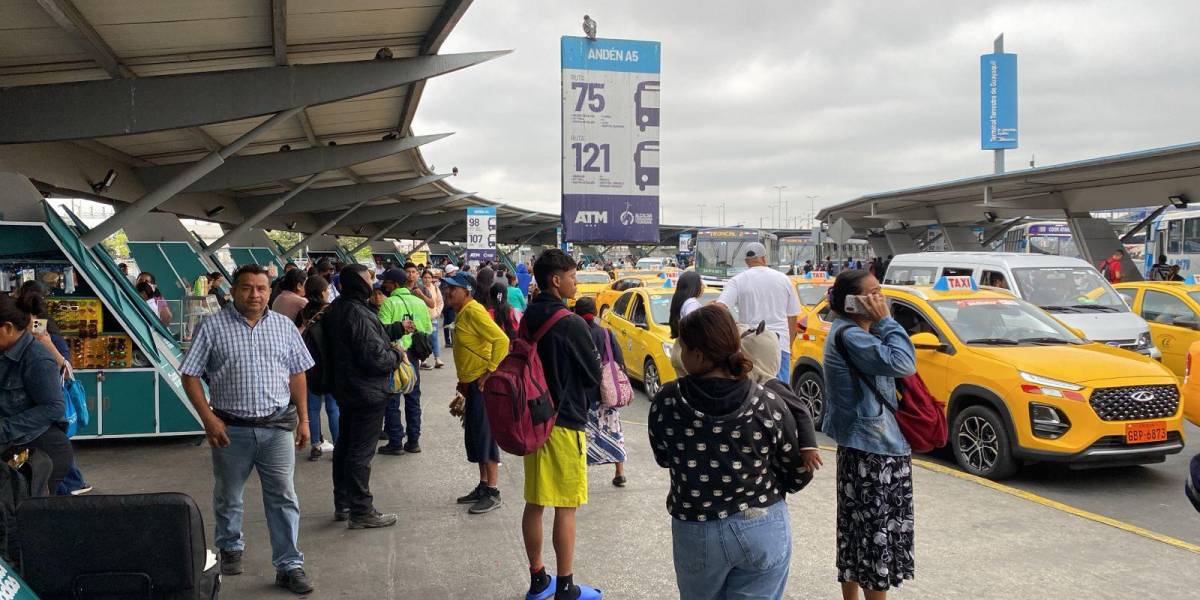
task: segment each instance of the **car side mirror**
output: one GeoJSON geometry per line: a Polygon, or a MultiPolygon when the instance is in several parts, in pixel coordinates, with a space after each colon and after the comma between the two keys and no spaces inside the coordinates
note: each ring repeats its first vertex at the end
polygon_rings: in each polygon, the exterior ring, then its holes
{"type": "Polygon", "coordinates": [[[915,348],[922,350],[930,350],[939,351],[945,349],[946,345],[940,341],[938,337],[932,333],[927,332],[923,332],[909,336],[915,348]]]}
{"type": "Polygon", "coordinates": [[[1181,316],[1176,318],[1172,321],[1172,325],[1189,328],[1195,330],[1200,330],[1200,320],[1193,316],[1181,316]]]}

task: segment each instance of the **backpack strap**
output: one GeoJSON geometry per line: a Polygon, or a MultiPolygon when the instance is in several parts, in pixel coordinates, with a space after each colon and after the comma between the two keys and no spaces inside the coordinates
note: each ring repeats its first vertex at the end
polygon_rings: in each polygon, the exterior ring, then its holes
{"type": "MultiPolygon", "coordinates": [[[[534,333],[532,337],[526,337],[527,340],[533,344],[537,344],[540,340],[558,321],[571,315],[571,311],[565,308],[560,308],[534,333]]],[[[528,329],[524,327],[525,322],[524,318],[521,323],[526,335],[528,335],[528,329]]]]}
{"type": "Polygon", "coordinates": [[[846,349],[844,338],[846,332],[849,326],[844,326],[840,328],[835,336],[835,347],[844,360],[853,378],[863,382],[872,392],[877,401],[891,412],[895,412],[890,403],[886,402],[883,395],[879,390],[872,378],[867,376],[855,365],[846,349]]]}

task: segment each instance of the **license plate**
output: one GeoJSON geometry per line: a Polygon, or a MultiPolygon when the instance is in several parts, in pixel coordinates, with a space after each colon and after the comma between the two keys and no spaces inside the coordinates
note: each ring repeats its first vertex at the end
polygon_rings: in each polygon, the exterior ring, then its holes
{"type": "Polygon", "coordinates": [[[1126,424],[1126,444],[1136,444],[1167,441],[1167,431],[1165,421],[1156,421],[1154,422],[1130,423],[1126,424]]]}

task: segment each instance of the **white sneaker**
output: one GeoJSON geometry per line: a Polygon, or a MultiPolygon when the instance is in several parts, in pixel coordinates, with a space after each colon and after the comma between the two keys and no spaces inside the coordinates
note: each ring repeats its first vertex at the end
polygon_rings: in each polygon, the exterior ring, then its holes
{"type": "Polygon", "coordinates": [[[334,446],[332,443],[323,440],[318,446],[322,452],[330,452],[334,450],[334,446]]]}

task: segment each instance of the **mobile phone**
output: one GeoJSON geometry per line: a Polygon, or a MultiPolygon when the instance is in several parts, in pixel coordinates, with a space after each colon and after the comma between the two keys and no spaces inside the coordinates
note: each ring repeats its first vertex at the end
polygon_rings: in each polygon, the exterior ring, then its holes
{"type": "Polygon", "coordinates": [[[40,335],[46,333],[47,329],[47,319],[33,319],[33,324],[32,333],[36,335],[40,335]]]}
{"type": "Polygon", "coordinates": [[[845,297],[844,311],[846,314],[865,315],[867,314],[865,303],[862,296],[856,295],[849,295],[845,297]]]}

